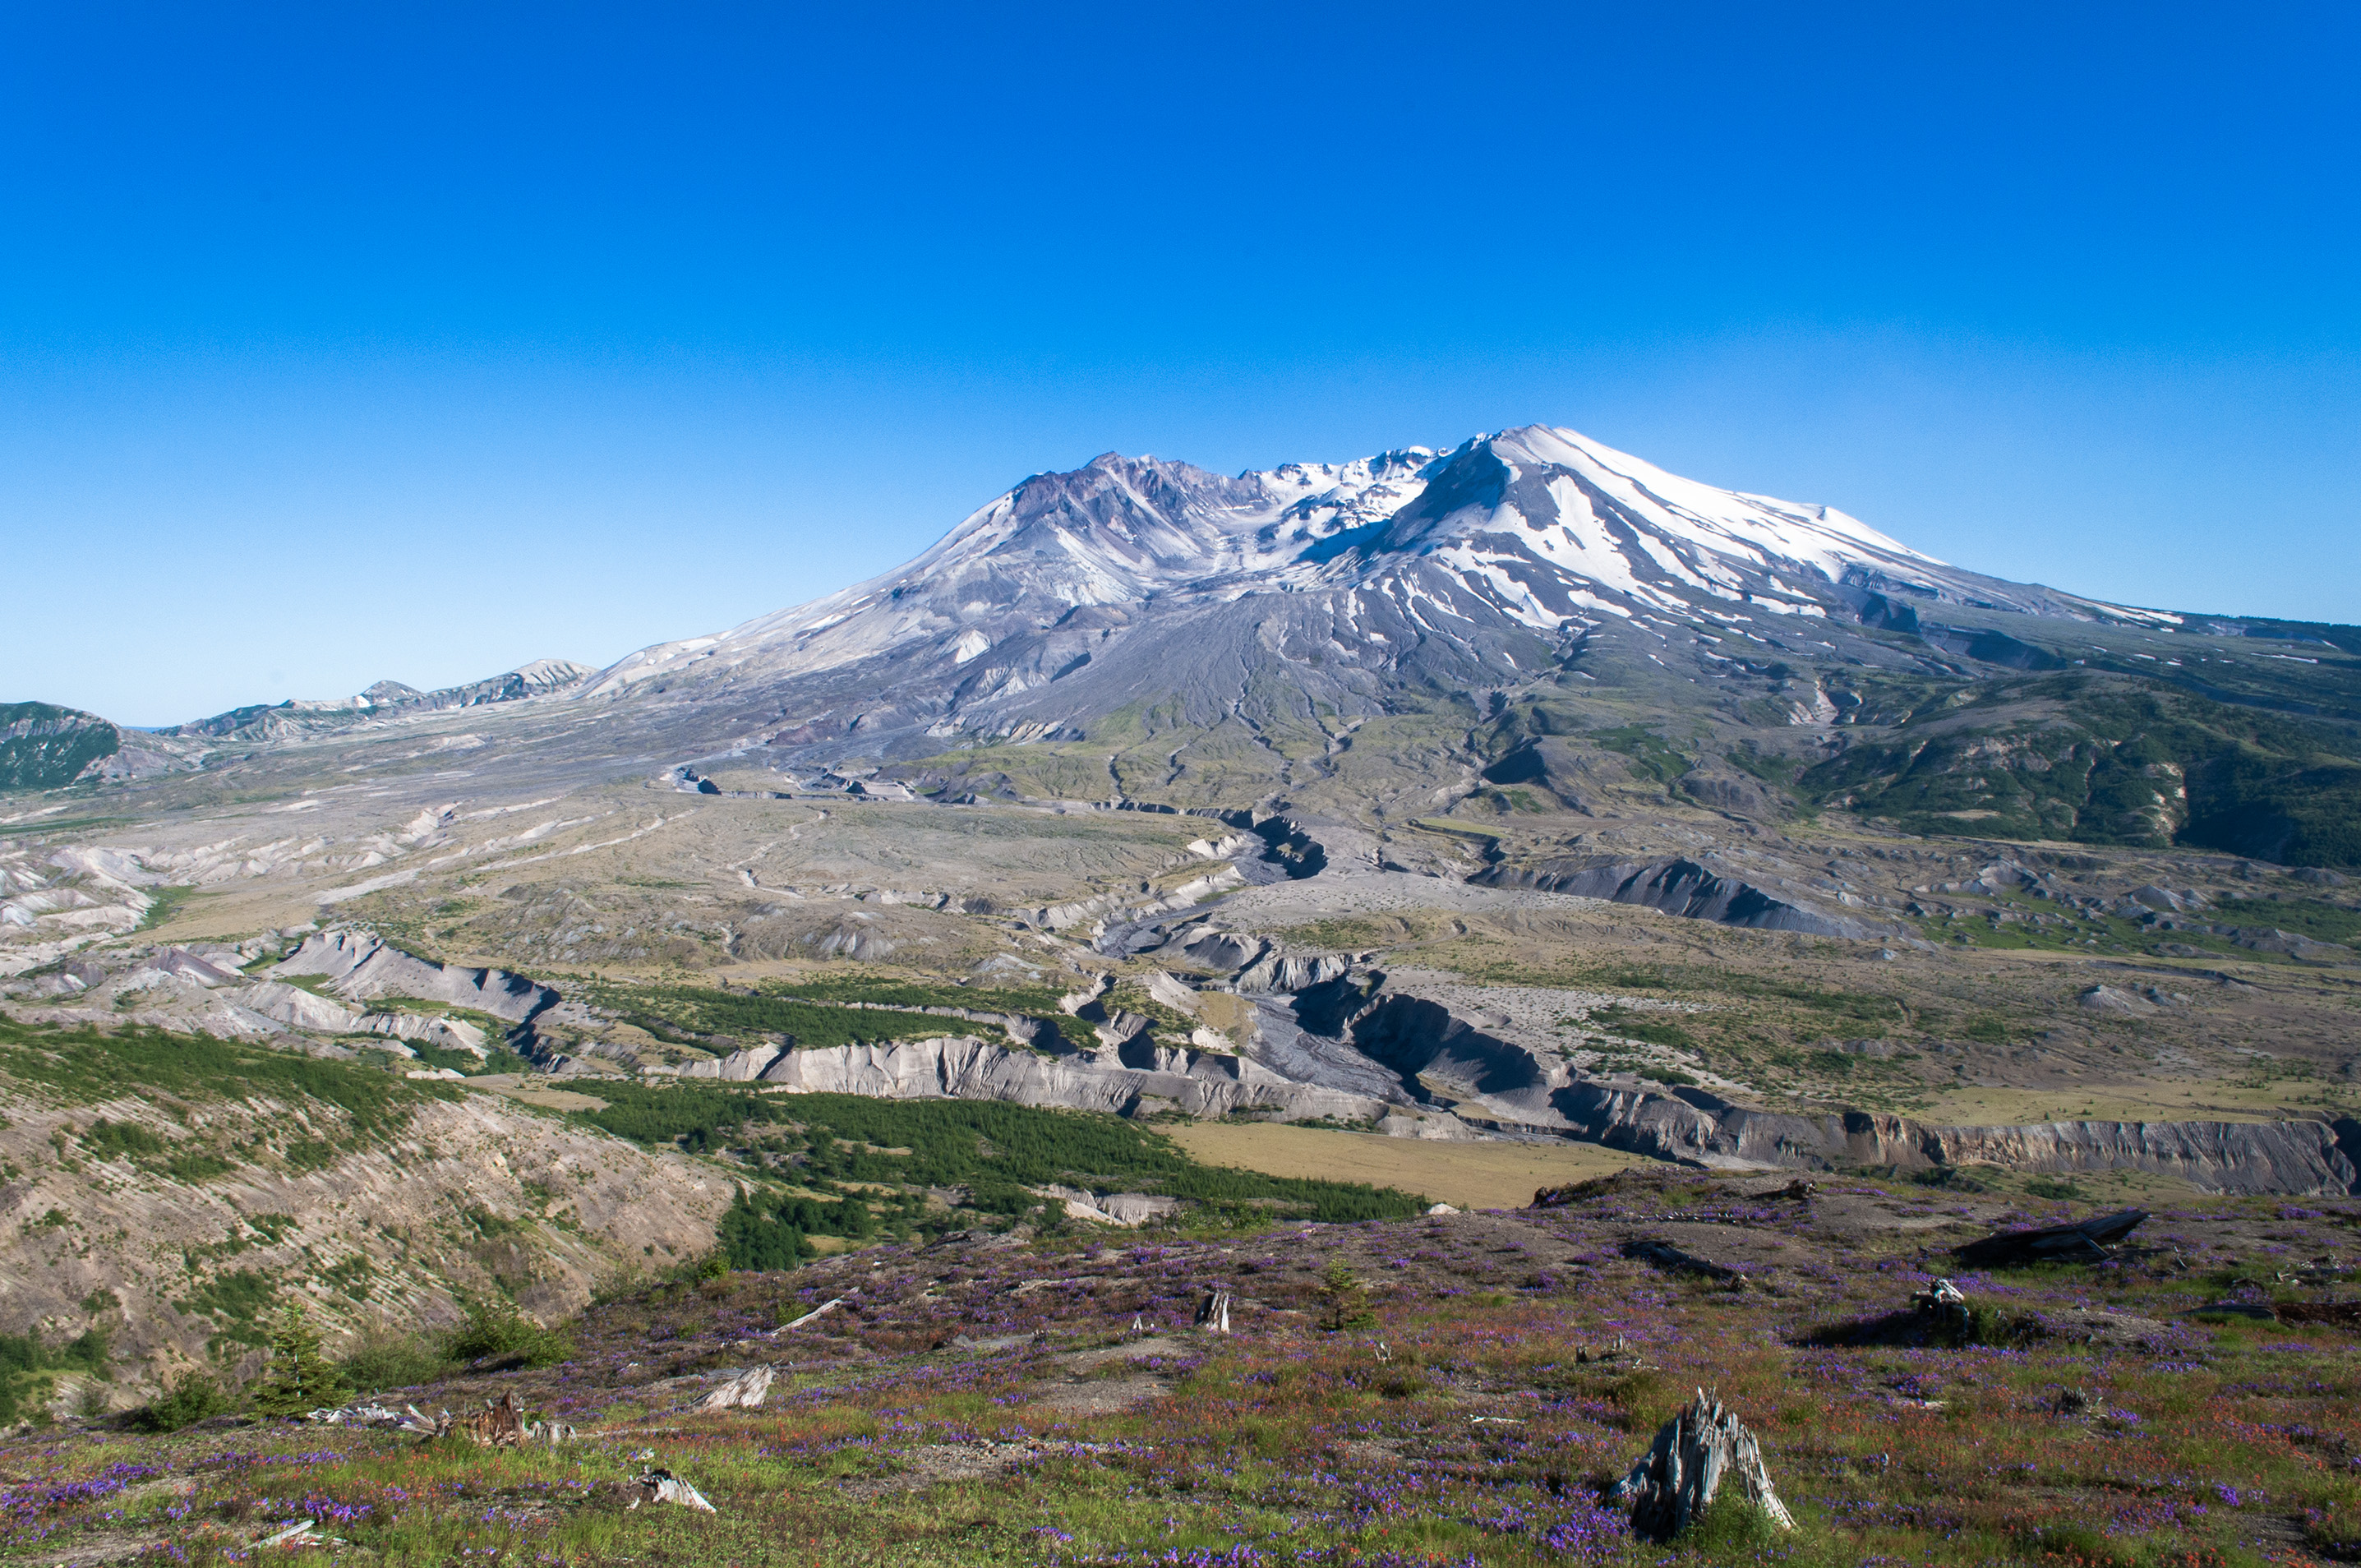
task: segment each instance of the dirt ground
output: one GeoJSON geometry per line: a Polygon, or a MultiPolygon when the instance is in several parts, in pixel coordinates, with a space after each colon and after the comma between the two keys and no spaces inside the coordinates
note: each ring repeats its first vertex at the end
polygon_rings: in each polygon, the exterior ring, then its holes
{"type": "Polygon", "coordinates": [[[1530,1202],[1537,1189],[1598,1176],[1650,1161],[1594,1145],[1490,1142],[1434,1142],[1272,1124],[1227,1124],[1208,1123],[1165,1129],[1194,1159],[1283,1177],[1367,1182],[1418,1192],[1462,1210],[1518,1207],[1530,1202]]]}

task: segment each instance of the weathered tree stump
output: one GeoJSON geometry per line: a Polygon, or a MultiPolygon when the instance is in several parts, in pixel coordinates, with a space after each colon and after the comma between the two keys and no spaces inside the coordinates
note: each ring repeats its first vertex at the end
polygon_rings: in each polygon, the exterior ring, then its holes
{"type": "Polygon", "coordinates": [[[1753,1435],[1721,1403],[1698,1389],[1691,1405],[1661,1428],[1652,1447],[1609,1494],[1609,1501],[1630,1507],[1634,1530],[1657,1540],[1668,1540],[1694,1522],[1727,1486],[1781,1530],[1795,1529],[1793,1518],[1776,1495],[1753,1435]]]}
{"type": "Polygon", "coordinates": [[[1967,1298],[1950,1279],[1938,1277],[1925,1290],[1913,1296],[1913,1304],[1918,1312],[1932,1322],[1938,1331],[1963,1336],[1971,1329],[1971,1316],[1967,1298]]]}
{"type": "Polygon", "coordinates": [[[635,1509],[645,1504],[670,1503],[709,1514],[717,1511],[708,1499],[694,1486],[665,1469],[652,1467],[632,1481],[622,1485],[627,1508],[635,1509]]]}
{"type": "Polygon", "coordinates": [[[774,1369],[766,1365],[755,1365],[731,1377],[712,1388],[690,1407],[694,1411],[711,1411],[740,1408],[752,1409],[761,1407],[775,1376],[774,1369]]]}
{"type": "Polygon", "coordinates": [[[1197,1327],[1212,1332],[1226,1334],[1231,1332],[1230,1320],[1232,1292],[1218,1289],[1210,1293],[1197,1310],[1194,1321],[1197,1327]]]}
{"type": "Polygon", "coordinates": [[[505,1447],[521,1445],[525,1440],[524,1422],[511,1393],[503,1393],[500,1401],[455,1422],[453,1428],[481,1446],[505,1447]]]}

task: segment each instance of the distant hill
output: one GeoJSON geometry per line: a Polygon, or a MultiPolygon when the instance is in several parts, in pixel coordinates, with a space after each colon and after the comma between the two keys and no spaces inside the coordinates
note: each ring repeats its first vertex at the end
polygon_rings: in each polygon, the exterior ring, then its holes
{"type": "Polygon", "coordinates": [[[94,715],[45,702],[0,703],[0,791],[56,789],[78,783],[135,778],[196,766],[203,748],[125,728],[94,715]]]}
{"type": "Polygon", "coordinates": [[[406,712],[423,712],[520,700],[566,690],[596,673],[590,667],[565,660],[543,659],[491,677],[456,686],[423,692],[395,680],[381,681],[352,697],[323,700],[291,699],[276,704],[245,706],[175,727],[170,733],[181,736],[266,740],[335,728],[406,712]]]}

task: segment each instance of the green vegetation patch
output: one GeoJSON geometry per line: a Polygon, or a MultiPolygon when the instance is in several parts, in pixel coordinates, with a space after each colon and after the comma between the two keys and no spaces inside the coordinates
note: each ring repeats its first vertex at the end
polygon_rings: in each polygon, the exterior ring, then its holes
{"type": "Polygon", "coordinates": [[[771,992],[749,993],[687,986],[630,988],[593,985],[594,1000],[629,1023],[666,1042],[705,1047],[716,1040],[741,1041],[782,1036],[792,1047],[818,1049],[853,1044],[938,1036],[951,1031],[944,1019],[907,1012],[835,1006],[771,992]]]}
{"type": "Polygon", "coordinates": [[[121,733],[113,723],[86,713],[42,702],[0,703],[0,790],[37,790],[59,788],[74,783],[88,766],[121,750],[121,733]]]}
{"type": "Polygon", "coordinates": [[[1634,774],[1667,785],[1693,768],[1696,762],[1653,729],[1641,723],[1587,731],[1580,738],[1594,745],[1626,757],[1634,774]]]}
{"type": "Polygon", "coordinates": [[[786,1096],[727,1086],[685,1083],[673,1085],[601,1085],[605,1109],[574,1113],[574,1119],[645,1146],[730,1157],[774,1185],[741,1199],[723,1224],[723,1245],[740,1266],[774,1266],[801,1253],[804,1235],[866,1236],[888,1229],[906,1234],[968,1223],[923,1202],[926,1190],[957,1190],[963,1211],[1014,1219],[1043,1206],[1032,1188],[1055,1182],[1104,1191],[1135,1191],[1181,1198],[1217,1223],[1242,1223],[1290,1215],[1335,1222],[1405,1217],[1425,1206],[1418,1195],[1362,1184],[1280,1178],[1197,1164],[1165,1135],[1121,1117],[984,1102],[881,1100],[832,1093],[786,1096]]]}
{"type": "Polygon", "coordinates": [[[48,1374],[62,1370],[108,1377],[110,1348],[108,1336],[103,1330],[92,1329],[60,1346],[50,1347],[37,1335],[0,1334],[0,1429],[4,1429],[34,1409],[51,1385],[48,1374]]]}
{"type": "Polygon", "coordinates": [[[1691,1048],[1697,1044],[1691,1034],[1665,1014],[1612,1005],[1592,1010],[1587,1015],[1587,1022],[1620,1036],[1673,1048],[1691,1048]]]}
{"type": "Polygon", "coordinates": [[[1801,775],[1798,784],[1824,804],[1849,806],[1916,832],[2067,840],[2152,848],[2190,845],[2295,865],[2361,865],[2361,765],[2353,737],[2333,725],[2308,723],[2106,674],[2077,673],[1991,682],[1877,718],[1894,728],[1883,739],[1864,740],[1801,775]]]}
{"type": "Polygon", "coordinates": [[[269,1343],[269,1330],[261,1321],[278,1297],[278,1286],[269,1277],[254,1269],[240,1269],[207,1279],[172,1305],[184,1314],[209,1318],[217,1331],[208,1339],[209,1349],[217,1350],[224,1344],[259,1347],[269,1343]]]}
{"type": "Polygon", "coordinates": [[[826,975],[763,988],[765,994],[823,1003],[862,1003],[887,1008],[916,1008],[940,1006],[1018,1013],[1055,1011],[1062,991],[1058,985],[1002,983],[961,985],[950,981],[877,975],[826,975]]]}
{"type": "MultiPolygon", "coordinates": [[[[105,1032],[93,1026],[67,1029],[0,1020],[0,1073],[32,1092],[65,1103],[102,1103],[120,1098],[134,1087],[145,1098],[165,1095],[191,1101],[310,1101],[342,1113],[347,1146],[381,1141],[406,1125],[419,1104],[430,1099],[456,1099],[458,1091],[441,1085],[405,1080],[369,1066],[315,1058],[259,1046],[137,1026],[105,1032]]],[[[144,1154],[160,1152],[162,1145],[143,1129],[101,1122],[83,1139],[146,1140],[138,1148],[122,1142],[125,1151],[144,1154]]]]}

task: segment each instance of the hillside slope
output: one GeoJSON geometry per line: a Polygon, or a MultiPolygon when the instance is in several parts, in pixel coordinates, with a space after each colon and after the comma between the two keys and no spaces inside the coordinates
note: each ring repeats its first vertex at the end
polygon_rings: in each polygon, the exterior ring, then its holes
{"type": "Polygon", "coordinates": [[[675,1155],[652,1152],[505,1100],[390,1075],[379,1066],[143,1028],[65,1030],[0,1022],[0,1320],[9,1331],[60,1342],[96,1329],[112,1345],[115,1376],[129,1388],[149,1387],[176,1364],[244,1365],[257,1355],[276,1307],[301,1302],[333,1343],[372,1321],[423,1328],[459,1321],[459,1297],[507,1299],[544,1318],[577,1310],[597,1287],[708,1251],[735,1187],[675,1155]]]}

